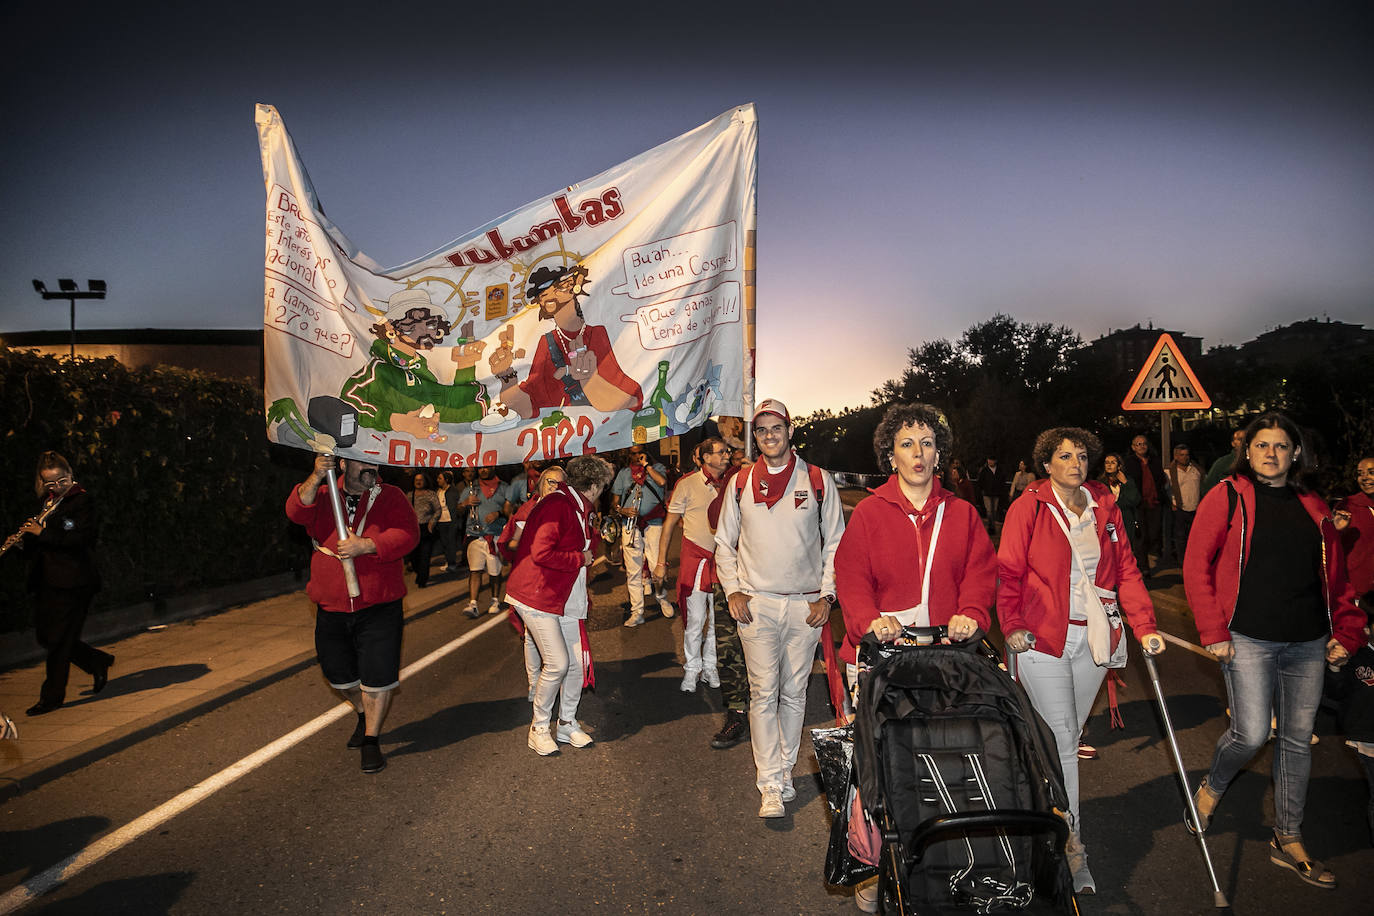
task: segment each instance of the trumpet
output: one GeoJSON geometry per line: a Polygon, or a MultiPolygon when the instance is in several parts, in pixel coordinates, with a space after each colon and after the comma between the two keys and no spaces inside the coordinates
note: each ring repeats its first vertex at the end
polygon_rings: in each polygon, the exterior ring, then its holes
{"type": "Polygon", "coordinates": [[[50,500],[39,514],[31,518],[26,522],[0,546],[0,556],[7,552],[13,547],[20,542],[24,534],[23,528],[32,522],[42,526],[46,521],[57,509],[63,497],[59,497],[50,500]]]}

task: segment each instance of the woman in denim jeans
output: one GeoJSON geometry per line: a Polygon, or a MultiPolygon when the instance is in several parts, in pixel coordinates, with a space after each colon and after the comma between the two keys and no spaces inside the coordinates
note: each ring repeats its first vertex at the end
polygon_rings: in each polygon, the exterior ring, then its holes
{"type": "Polygon", "coordinates": [[[1207,493],[1198,510],[1184,561],[1184,585],[1204,647],[1221,662],[1231,711],[1231,723],[1218,741],[1211,767],[1194,796],[1202,830],[1206,829],[1220,799],[1238,773],[1268,740],[1272,717],[1276,717],[1277,739],[1273,763],[1275,823],[1269,858],[1315,887],[1335,888],[1335,875],[1306,852],[1300,834],[1310,768],[1310,737],[1321,696],[1325,663],[1340,665],[1362,644],[1363,615],[1354,605],[1338,535],[1327,503],[1297,482],[1305,461],[1300,429],[1284,415],[1272,411],[1257,418],[1246,428],[1244,447],[1231,476],[1207,493]]]}

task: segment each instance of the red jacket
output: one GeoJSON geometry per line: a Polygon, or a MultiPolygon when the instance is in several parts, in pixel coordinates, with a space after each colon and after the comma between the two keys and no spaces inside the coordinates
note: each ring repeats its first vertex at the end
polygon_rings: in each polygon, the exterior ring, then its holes
{"type": "Polygon", "coordinates": [[[985,632],[991,628],[990,608],[994,598],[997,563],[992,544],[973,505],[956,497],[934,480],[932,493],[920,513],[910,504],[894,476],[856,505],[837,550],[834,563],[837,595],[843,614],[847,633],[839,654],[843,661],[854,664],[857,645],[876,617],[916,607],[921,600],[929,540],[933,531],[937,505],[946,506],[936,550],[929,595],[931,625],[944,625],[956,614],[970,616],[985,632]]]}
{"type": "Polygon", "coordinates": [[[1341,533],[1341,542],[1346,554],[1348,575],[1355,594],[1361,596],[1374,590],[1374,502],[1361,491],[1339,501],[1336,507],[1351,513],[1351,522],[1341,533]]]}
{"type": "MultiPolygon", "coordinates": [[[[1025,628],[1035,635],[1035,650],[1061,658],[1066,640],[1070,607],[1070,570],[1075,561],[1067,539],[1053,514],[1069,522],[1053,493],[1051,480],[1043,479],[1031,484],[1007,511],[999,549],[999,582],[996,609],[1004,635],[1025,628]]],[[[1095,480],[1084,483],[1096,504],[1094,515],[1101,550],[1094,581],[1100,588],[1117,592],[1120,605],[1137,638],[1157,632],[1153,606],[1134,559],[1119,508],[1107,487],[1095,480]]]]}
{"type": "MultiPolygon", "coordinates": [[[[394,486],[381,484],[373,506],[371,492],[360,498],[356,512],[349,522],[355,533],[370,538],[376,546],[376,553],[360,556],[353,560],[362,595],[355,599],[349,597],[341,563],[336,557],[317,550],[313,552],[307,593],[323,610],[348,613],[405,597],[404,558],[414,550],[420,540],[417,519],[406,495],[394,486]],[[365,521],[360,531],[357,525],[360,519],[365,521]]],[[[286,504],[286,514],[291,521],[303,526],[316,544],[333,552],[339,540],[329,497],[323,484],[318,488],[314,503],[308,507],[300,501],[298,486],[292,488],[286,504]]]]}
{"type": "Polygon", "coordinates": [[[531,608],[560,616],[584,563],[584,549],[589,534],[595,547],[600,537],[590,530],[588,516],[590,505],[582,495],[573,491],[565,484],[560,484],[556,490],[536,503],[527,520],[513,562],[513,567],[507,583],[507,597],[531,608]]]}
{"type": "MultiPolygon", "coordinates": [[[[1249,555],[1255,514],[1254,482],[1244,476],[1233,475],[1207,492],[1199,506],[1188,540],[1183,567],[1186,596],[1193,612],[1203,646],[1231,641],[1230,622],[1234,613],[1245,562],[1249,555]],[[1229,519],[1228,483],[1234,486],[1239,497],[1234,517],[1229,519]]],[[[1323,544],[1325,601],[1332,634],[1351,655],[1365,643],[1362,631],[1366,616],[1353,605],[1354,594],[1347,577],[1345,557],[1331,514],[1325,502],[1314,493],[1299,493],[1299,499],[1320,530],[1323,544]]]]}

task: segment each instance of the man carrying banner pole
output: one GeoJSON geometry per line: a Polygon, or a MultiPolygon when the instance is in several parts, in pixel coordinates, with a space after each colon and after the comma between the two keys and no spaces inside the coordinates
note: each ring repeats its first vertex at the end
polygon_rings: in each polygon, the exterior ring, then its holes
{"type": "Polygon", "coordinates": [[[317,604],[315,640],[320,666],[327,681],[353,705],[358,721],[346,746],[360,749],[362,772],[377,773],[387,765],[378,740],[399,677],[405,589],[404,560],[419,541],[418,523],[405,495],[398,488],[379,482],[377,465],[320,454],[307,478],[290,492],[286,505],[288,519],[305,527],[315,545],[307,593],[317,604]],[[357,596],[350,593],[344,569],[350,563],[356,568],[357,596]],[[334,514],[345,502],[347,522],[341,531],[334,514]],[[336,468],[344,474],[339,486],[333,485],[336,468]]]}

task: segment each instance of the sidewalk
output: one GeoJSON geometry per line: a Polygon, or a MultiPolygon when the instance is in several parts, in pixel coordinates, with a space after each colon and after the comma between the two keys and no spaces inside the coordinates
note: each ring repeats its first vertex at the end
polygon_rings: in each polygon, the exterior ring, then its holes
{"type": "MultiPolygon", "coordinates": [[[[314,608],[301,585],[288,592],[221,610],[207,606],[201,617],[147,627],[132,635],[98,644],[116,657],[106,689],[97,697],[90,694],[90,677],[73,666],[65,706],[41,717],[29,718],[23,712],[37,700],[44,675],[43,661],[0,674],[0,708],[17,724],[20,740],[0,742],[0,799],[12,796],[194,716],[236,693],[249,693],[276,679],[314,665],[314,608]]],[[[441,576],[436,571],[429,588],[411,589],[404,603],[407,620],[467,596],[467,576],[441,576]]]]}

